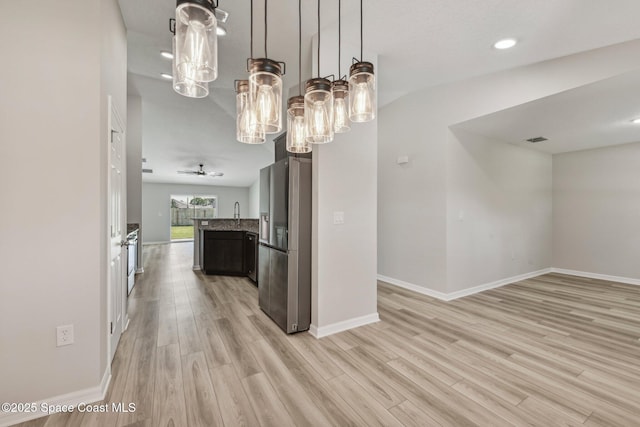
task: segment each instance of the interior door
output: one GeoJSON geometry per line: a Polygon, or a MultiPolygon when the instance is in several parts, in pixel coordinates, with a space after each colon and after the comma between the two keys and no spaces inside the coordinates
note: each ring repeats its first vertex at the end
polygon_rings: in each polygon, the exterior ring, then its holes
{"type": "Polygon", "coordinates": [[[126,251],[123,246],[125,241],[125,230],[124,187],[123,170],[125,166],[124,159],[124,128],[119,115],[109,98],[109,172],[108,183],[109,201],[108,228],[110,245],[109,258],[109,332],[109,351],[110,361],[113,359],[123,329],[126,297],[126,251]]]}

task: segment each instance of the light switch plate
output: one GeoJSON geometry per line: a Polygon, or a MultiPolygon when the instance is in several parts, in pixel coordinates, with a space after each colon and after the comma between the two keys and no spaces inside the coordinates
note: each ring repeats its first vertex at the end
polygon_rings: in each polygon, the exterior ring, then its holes
{"type": "Polygon", "coordinates": [[[337,211],[333,213],[333,223],[336,224],[344,224],[344,212],[338,211],[337,211]]]}

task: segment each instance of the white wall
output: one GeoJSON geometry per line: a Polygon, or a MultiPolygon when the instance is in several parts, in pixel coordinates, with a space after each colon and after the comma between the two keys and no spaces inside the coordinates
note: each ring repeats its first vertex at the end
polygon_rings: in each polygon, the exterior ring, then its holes
{"type": "MultiPolygon", "coordinates": [[[[379,234],[378,271],[380,275],[421,288],[448,293],[466,286],[471,287],[485,284],[479,276],[476,280],[456,279],[450,284],[447,272],[448,237],[447,218],[457,212],[448,212],[447,193],[449,189],[447,165],[460,162],[457,156],[466,155],[464,151],[446,146],[452,143],[449,127],[458,123],[556,93],[640,68],[640,41],[633,41],[613,46],[428,89],[402,97],[380,110],[379,126],[380,130],[378,168],[378,230],[379,234]],[[409,155],[410,163],[400,169],[395,162],[398,155],[409,155]]],[[[500,267],[502,278],[510,277],[511,265],[500,267]]],[[[509,253],[511,244],[505,243],[502,253],[509,253]]]]}
{"type": "Polygon", "coordinates": [[[143,215],[142,224],[144,229],[145,243],[170,242],[170,195],[212,195],[217,196],[218,218],[233,218],[233,210],[236,200],[240,203],[242,218],[248,217],[243,213],[248,210],[249,202],[249,189],[245,187],[228,187],[201,185],[186,185],[149,183],[143,182],[142,189],[142,211],[143,215]]]}
{"type": "Polygon", "coordinates": [[[142,223],[142,217],[142,144],[142,99],[138,96],[127,96],[127,136],[126,140],[127,150],[126,156],[127,170],[127,223],[142,223]]]}
{"type": "Polygon", "coordinates": [[[640,154],[640,142],[618,146],[553,155],[553,225],[554,229],[553,248],[553,267],[640,280],[640,180],[639,176],[640,154]]]}
{"type": "Polygon", "coordinates": [[[249,199],[248,204],[249,208],[248,211],[247,218],[252,218],[259,219],[259,212],[260,190],[260,182],[259,177],[251,186],[249,189],[249,199]]]}
{"type": "MultiPolygon", "coordinates": [[[[65,393],[97,391],[106,369],[106,267],[106,154],[107,150],[106,93],[112,94],[119,111],[126,113],[126,44],[124,28],[116,1],[72,0],[65,2],[0,2],[0,16],[11,16],[0,28],[0,45],[4,54],[17,60],[7,62],[0,70],[0,191],[3,202],[15,206],[32,206],[35,197],[38,209],[3,209],[0,220],[0,264],[2,271],[0,296],[0,353],[0,402],[18,402],[51,401],[65,393]],[[75,324],[75,345],[56,348],[56,325],[75,324]]],[[[0,414],[1,425],[6,414],[0,414]]]]}
{"type": "Polygon", "coordinates": [[[552,267],[552,155],[508,144],[457,129],[450,134],[447,146],[447,291],[452,292],[495,281],[552,267]]]}
{"type": "MultiPolygon", "coordinates": [[[[377,320],[376,268],[377,224],[376,206],[377,146],[377,120],[366,123],[352,124],[350,132],[336,135],[332,143],[313,146],[313,221],[312,276],[312,308],[311,333],[321,336],[377,320]],[[344,212],[344,224],[333,224],[334,212],[344,212]]],[[[326,75],[336,71],[337,65],[337,35],[322,33],[323,56],[321,74],[326,75]]],[[[350,64],[349,60],[356,50],[343,47],[343,64],[350,64]]],[[[377,65],[376,55],[367,54],[366,59],[377,65]]]]}

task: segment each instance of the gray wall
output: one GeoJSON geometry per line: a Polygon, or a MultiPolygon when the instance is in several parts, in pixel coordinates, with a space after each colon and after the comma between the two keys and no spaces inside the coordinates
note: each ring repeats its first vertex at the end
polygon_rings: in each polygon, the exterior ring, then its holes
{"type": "MultiPolygon", "coordinates": [[[[531,273],[548,266],[546,258],[536,255],[549,246],[544,239],[525,243],[527,233],[517,231],[516,224],[504,239],[491,241],[486,229],[470,236],[448,234],[456,229],[456,216],[477,197],[477,206],[495,206],[490,190],[475,194],[472,190],[480,184],[470,177],[459,181],[447,168],[458,168],[461,174],[474,173],[486,179],[482,171],[487,165],[475,164],[468,149],[462,147],[450,130],[458,123],[637,69],[640,64],[640,59],[635,53],[640,45],[639,40],[491,74],[430,88],[404,96],[382,108],[379,115],[378,166],[378,273],[398,283],[421,290],[448,293],[487,284],[488,277],[493,281],[507,279],[525,268],[520,264],[523,260],[531,273]],[[491,265],[492,271],[474,277],[457,275],[460,270],[478,271],[476,262],[462,245],[468,237],[467,244],[475,244],[480,252],[486,245],[503,260],[506,254],[506,263],[491,265]],[[395,159],[406,155],[410,159],[408,164],[399,167],[395,159]],[[531,242],[532,253],[516,249],[531,242]],[[468,196],[466,201],[455,197],[465,192],[468,196]],[[464,164],[477,170],[467,171],[459,167],[464,164]],[[514,250],[516,259],[510,259],[514,250]]],[[[544,235],[550,235],[540,213],[535,222],[544,235]]],[[[545,168],[532,165],[532,170],[536,170],[542,182],[546,182],[545,168]]],[[[521,211],[514,224],[529,220],[527,214],[521,211]]],[[[502,182],[492,184],[497,188],[508,183],[509,177],[501,177],[502,182]]]]}
{"type": "MultiPolygon", "coordinates": [[[[0,16],[12,17],[3,21],[3,33],[15,36],[0,38],[0,46],[5,58],[19,59],[0,68],[0,193],[4,202],[20,206],[31,205],[35,196],[43,209],[2,211],[0,223],[0,262],[2,269],[0,292],[0,350],[0,402],[52,401],[64,395],[99,399],[100,383],[107,369],[107,207],[108,112],[107,95],[111,95],[120,114],[126,119],[126,34],[116,0],[70,0],[63,2],[0,2],[0,16]],[[56,325],[75,324],[75,344],[56,348],[56,325]]],[[[0,414],[0,425],[8,414],[0,414]]]]}
{"type": "Polygon", "coordinates": [[[259,219],[259,202],[260,182],[259,177],[251,186],[249,189],[249,208],[247,217],[252,218],[259,219]]]}
{"type": "Polygon", "coordinates": [[[156,183],[142,183],[142,225],[144,232],[145,243],[170,242],[170,195],[210,195],[217,196],[218,218],[233,218],[233,208],[236,201],[240,203],[242,217],[247,218],[249,207],[249,189],[245,187],[229,187],[197,185],[162,184],[156,183]]]}
{"type": "Polygon", "coordinates": [[[482,136],[458,130],[451,134],[447,146],[448,155],[447,170],[447,270],[448,293],[552,267],[552,155],[492,140],[482,136]]]}
{"type": "Polygon", "coordinates": [[[141,161],[142,157],[142,102],[140,96],[129,96],[127,99],[127,136],[126,140],[127,150],[126,156],[127,168],[127,223],[142,223],[142,165],[141,161]]]}
{"type": "Polygon", "coordinates": [[[557,268],[636,279],[640,278],[640,142],[612,147],[555,155],[553,159],[553,226],[554,230],[553,247],[553,266],[557,268]]]}

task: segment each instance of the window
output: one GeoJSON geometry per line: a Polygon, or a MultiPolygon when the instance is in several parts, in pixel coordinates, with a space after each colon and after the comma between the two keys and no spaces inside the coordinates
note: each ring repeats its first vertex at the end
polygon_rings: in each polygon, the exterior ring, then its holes
{"type": "Polygon", "coordinates": [[[192,240],[194,236],[193,222],[192,218],[213,218],[217,217],[217,197],[210,195],[170,195],[171,226],[171,241],[188,240],[192,240]]]}

